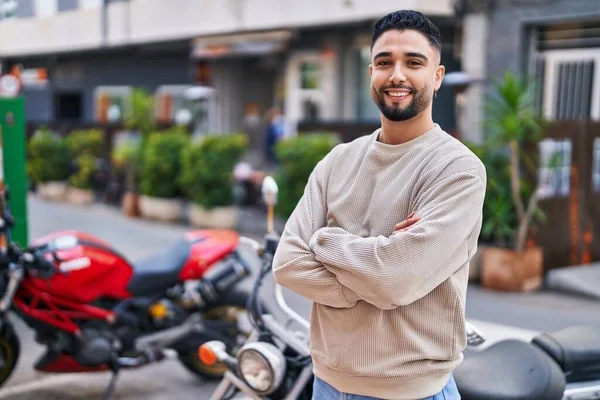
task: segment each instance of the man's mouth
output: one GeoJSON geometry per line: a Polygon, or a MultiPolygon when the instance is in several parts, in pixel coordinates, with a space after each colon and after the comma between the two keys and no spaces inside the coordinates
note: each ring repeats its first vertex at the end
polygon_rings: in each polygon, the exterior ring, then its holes
{"type": "Polygon", "coordinates": [[[390,89],[389,90],[385,90],[386,95],[392,99],[393,100],[401,100],[405,98],[411,94],[411,91],[406,90],[390,89]]]}

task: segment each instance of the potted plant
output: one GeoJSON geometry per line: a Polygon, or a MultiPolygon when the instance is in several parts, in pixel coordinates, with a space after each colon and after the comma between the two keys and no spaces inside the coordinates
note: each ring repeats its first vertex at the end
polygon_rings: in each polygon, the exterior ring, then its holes
{"type": "Polygon", "coordinates": [[[45,128],[41,128],[33,135],[28,144],[28,163],[27,168],[30,179],[37,184],[37,191],[42,198],[54,200],[62,200],[66,198],[67,190],[67,180],[69,176],[69,167],[71,155],[69,147],[64,139],[45,128]]]}
{"type": "Polygon", "coordinates": [[[543,221],[543,215],[538,205],[538,189],[534,179],[537,169],[535,163],[523,150],[537,142],[542,131],[543,123],[534,104],[533,87],[525,80],[511,73],[507,73],[502,81],[494,85],[495,90],[489,100],[487,126],[491,134],[490,145],[505,154],[504,161],[488,169],[494,179],[490,180],[484,208],[485,222],[482,228],[482,233],[492,239],[493,245],[485,248],[481,255],[481,281],[483,286],[500,290],[531,291],[540,287],[543,275],[543,253],[539,246],[526,246],[532,225],[538,221],[543,221]]]}
{"type": "Polygon", "coordinates": [[[68,201],[75,204],[90,204],[94,202],[93,180],[95,173],[99,170],[96,158],[89,154],[82,154],[75,159],[75,163],[77,171],[69,178],[68,183],[69,187],[68,192],[68,201]]]}
{"type": "Polygon", "coordinates": [[[104,150],[104,136],[102,131],[98,129],[92,129],[88,130],[73,130],[65,139],[74,158],[75,173],[68,179],[68,190],[67,195],[69,202],[76,204],[91,204],[94,200],[94,182],[96,175],[99,170],[98,159],[103,156],[104,150]]]}
{"type": "Polygon", "coordinates": [[[141,193],[139,206],[142,216],[146,218],[167,221],[177,221],[182,217],[183,206],[180,196],[181,192],[178,182],[178,178],[180,174],[181,152],[189,143],[189,137],[182,129],[174,128],[168,131],[151,133],[143,151],[143,159],[140,174],[140,183],[141,193]]]}
{"type": "Polygon", "coordinates": [[[125,194],[124,192],[121,202],[123,211],[126,215],[136,217],[141,215],[139,200],[140,201],[139,187],[140,173],[144,159],[143,155],[150,134],[156,130],[156,124],[154,114],[154,96],[147,90],[143,88],[134,88],[131,93],[129,99],[129,106],[125,108],[124,123],[125,127],[131,131],[132,135],[138,138],[140,142],[135,145],[125,144],[116,151],[122,154],[116,154],[117,159],[125,155],[128,161],[124,161],[123,165],[126,176],[125,194]]]}
{"type": "Polygon", "coordinates": [[[182,166],[181,185],[191,202],[188,215],[189,222],[195,226],[216,229],[232,229],[237,225],[238,217],[238,209],[234,205],[234,188],[233,169],[246,149],[248,142],[247,136],[243,134],[216,134],[203,136],[182,152],[182,166]]]}
{"type": "Polygon", "coordinates": [[[140,216],[139,205],[138,183],[140,170],[140,162],[141,158],[140,147],[140,142],[136,140],[123,140],[114,146],[111,155],[111,161],[114,174],[119,182],[119,188],[123,181],[122,189],[119,190],[118,198],[121,198],[121,207],[124,214],[128,216],[135,217],[140,216]]]}

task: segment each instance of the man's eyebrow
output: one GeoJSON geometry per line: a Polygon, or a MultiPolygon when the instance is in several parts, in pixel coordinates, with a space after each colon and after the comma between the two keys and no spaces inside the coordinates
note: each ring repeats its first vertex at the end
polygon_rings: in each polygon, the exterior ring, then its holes
{"type": "Polygon", "coordinates": [[[404,54],[406,55],[404,56],[409,57],[420,58],[424,60],[424,61],[428,61],[428,59],[424,54],[417,52],[408,52],[404,54]]]}
{"type": "MultiPolygon", "coordinates": [[[[419,58],[425,61],[428,61],[428,59],[424,54],[417,52],[407,52],[404,54],[406,58],[407,57],[419,58]]],[[[391,57],[393,53],[386,51],[382,51],[384,52],[380,52],[374,56],[374,60],[384,57],[391,57]]]]}
{"type": "Polygon", "coordinates": [[[374,60],[379,58],[386,57],[391,57],[392,53],[391,52],[383,51],[385,52],[381,52],[376,55],[375,54],[374,60]]]}

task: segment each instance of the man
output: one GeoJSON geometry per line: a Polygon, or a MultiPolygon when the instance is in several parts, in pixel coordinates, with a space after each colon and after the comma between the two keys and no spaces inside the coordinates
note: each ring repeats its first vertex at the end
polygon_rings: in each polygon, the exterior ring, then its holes
{"type": "Polygon", "coordinates": [[[465,303],[469,263],[475,252],[481,227],[486,180],[485,168],[479,159],[462,144],[443,131],[432,121],[432,102],[444,76],[444,68],[441,64],[439,30],[419,12],[399,11],[387,15],[376,24],[372,35],[371,94],[381,113],[381,128],[372,134],[335,147],[315,168],[308,181],[304,195],[286,224],[274,262],[274,276],[278,283],[313,301],[310,342],[315,374],[313,399],[460,399],[451,371],[462,361],[462,352],[466,346],[465,303]]]}

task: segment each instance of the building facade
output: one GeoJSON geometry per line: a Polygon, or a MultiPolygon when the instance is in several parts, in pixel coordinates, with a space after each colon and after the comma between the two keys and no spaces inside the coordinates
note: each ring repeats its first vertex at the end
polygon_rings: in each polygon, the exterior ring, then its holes
{"type": "MultiPolygon", "coordinates": [[[[166,122],[176,119],[180,111],[189,106],[185,92],[192,87],[213,89],[199,95],[210,115],[209,131],[226,132],[244,129],[261,133],[257,123],[271,107],[282,108],[291,132],[304,120],[378,123],[378,111],[369,96],[370,35],[373,23],[386,13],[404,8],[422,11],[441,27],[443,40],[443,61],[448,71],[460,70],[460,60],[455,43],[457,29],[452,0],[268,0],[180,0],[167,2],[162,0],[0,0],[10,5],[9,12],[0,22],[0,56],[6,73],[17,68],[22,76],[27,118],[31,121],[117,121],[124,115],[129,92],[136,87],[144,87],[157,95],[156,117],[166,122]]],[[[449,133],[455,129],[453,90],[444,88],[438,94],[434,107],[435,118],[449,133]]]]}

